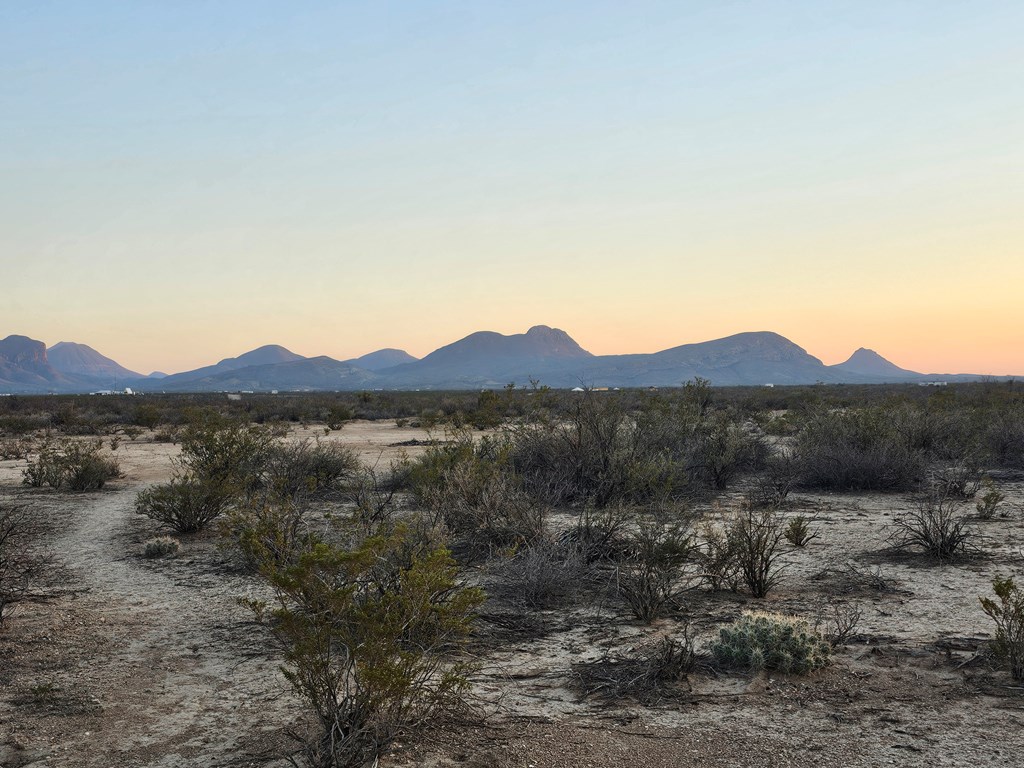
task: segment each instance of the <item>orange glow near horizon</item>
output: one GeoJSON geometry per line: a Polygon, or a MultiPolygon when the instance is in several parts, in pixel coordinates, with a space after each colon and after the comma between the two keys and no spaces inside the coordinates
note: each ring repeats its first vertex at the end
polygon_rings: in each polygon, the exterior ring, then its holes
{"type": "Polygon", "coordinates": [[[802,4],[661,3],[607,4],[586,8],[528,1],[510,4],[445,5],[271,4],[252,12],[240,4],[143,4],[126,14],[114,4],[81,4],[56,15],[33,3],[12,4],[0,28],[5,117],[0,126],[0,334],[84,343],[139,373],[187,371],[274,342],[303,355],[350,359],[386,346],[420,356],[480,329],[520,334],[536,323],[561,328],[596,355],[650,352],[758,329],[779,333],[830,365],[863,345],[899,366],[927,373],[1024,374],[1024,67],[1024,3],[855,5],[810,11],[802,4]]]}

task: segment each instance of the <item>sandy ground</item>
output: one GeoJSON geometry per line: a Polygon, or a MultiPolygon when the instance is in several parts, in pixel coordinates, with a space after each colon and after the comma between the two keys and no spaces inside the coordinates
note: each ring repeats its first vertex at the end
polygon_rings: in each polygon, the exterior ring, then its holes
{"type": "MultiPolygon", "coordinates": [[[[689,593],[684,605],[704,649],[721,623],[752,607],[811,615],[829,595],[862,608],[857,634],[828,669],[806,678],[698,672],[653,702],[586,694],[580,680],[586,665],[628,658],[657,637],[677,630],[679,616],[645,627],[632,620],[616,600],[598,595],[570,611],[546,612],[524,622],[521,610],[493,601],[484,607],[477,648],[481,664],[466,711],[452,714],[381,759],[381,766],[728,766],[1018,766],[1024,758],[1024,690],[988,658],[984,648],[992,626],[977,604],[996,574],[1022,575],[1024,481],[1005,475],[997,479],[1013,514],[1003,521],[971,523],[979,530],[979,552],[968,561],[940,565],[887,552],[890,522],[911,500],[891,495],[797,495],[792,510],[816,515],[820,537],[804,549],[788,549],[786,579],[765,601],[698,590],[689,593]]],[[[21,503],[53,527],[50,545],[61,566],[42,589],[51,599],[22,605],[0,632],[0,766],[278,766],[290,743],[286,732],[301,722],[302,708],[289,692],[263,632],[236,598],[261,594],[258,582],[230,567],[212,535],[185,538],[179,557],[153,561],[139,557],[143,542],[157,533],[154,523],[132,512],[136,492],[169,476],[176,447],[143,439],[121,442],[116,453],[127,476],[97,494],[59,493],[20,487],[22,461],[0,461],[0,497],[21,503]]],[[[323,439],[348,443],[371,465],[422,451],[423,430],[357,421],[323,439]]],[[[721,500],[710,515],[739,502],[739,494],[721,500]]],[[[315,427],[294,436],[324,435],[315,427]]]]}

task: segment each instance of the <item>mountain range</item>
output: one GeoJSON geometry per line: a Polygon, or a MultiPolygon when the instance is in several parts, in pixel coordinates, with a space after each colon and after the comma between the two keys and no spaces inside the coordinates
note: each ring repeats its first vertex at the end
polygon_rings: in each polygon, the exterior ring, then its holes
{"type": "Polygon", "coordinates": [[[267,345],[208,366],[171,375],[156,373],[144,376],[126,368],[83,343],[61,342],[47,349],[43,342],[14,334],[0,341],[0,393],[67,393],[130,389],[141,392],[268,391],[320,391],[382,389],[484,389],[536,381],[556,388],[676,386],[700,376],[718,386],[743,385],[838,383],[884,383],[981,380],[989,376],[970,374],[923,374],[901,368],[871,350],[860,348],[843,363],[829,366],[786,338],[771,332],[748,332],[706,342],[682,345],[650,354],[592,355],[562,330],[538,324],[522,334],[505,335],[481,330],[418,359],[399,349],[383,349],[343,362],[326,356],[304,357],[278,345],[267,345]]]}

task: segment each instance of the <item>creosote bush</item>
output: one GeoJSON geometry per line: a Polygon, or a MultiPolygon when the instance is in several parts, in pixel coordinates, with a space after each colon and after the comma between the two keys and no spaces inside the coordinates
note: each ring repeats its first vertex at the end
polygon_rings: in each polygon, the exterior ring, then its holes
{"type": "Polygon", "coordinates": [[[140,492],[136,498],[135,505],[136,511],[179,533],[194,533],[204,529],[211,521],[217,518],[226,510],[233,499],[224,489],[208,481],[203,481],[186,476],[182,479],[172,479],[169,483],[151,487],[140,492]]]}
{"type": "Polygon", "coordinates": [[[807,674],[830,664],[831,645],[810,627],[807,621],[800,618],[765,612],[745,613],[730,625],[721,628],[719,638],[710,648],[717,661],[725,666],[753,671],[772,670],[789,674],[807,674]]]}
{"type": "Polygon", "coordinates": [[[689,581],[684,578],[684,568],[690,561],[696,549],[695,540],[687,521],[652,520],[642,520],[627,539],[628,556],[619,567],[618,582],[619,593],[637,619],[649,623],[661,615],[664,607],[689,587],[689,581]]]}
{"type": "Polygon", "coordinates": [[[997,600],[987,597],[979,598],[984,611],[996,624],[994,647],[997,654],[1008,662],[1012,677],[1016,680],[1024,680],[1024,594],[1011,577],[997,578],[993,582],[993,589],[997,600]]]}
{"type": "MultiPolygon", "coordinates": [[[[182,433],[182,450],[171,482],[144,490],[136,498],[136,511],[180,533],[198,532],[224,513],[233,505],[244,501],[266,485],[274,444],[269,431],[256,425],[240,423],[206,415],[191,423],[182,433]]],[[[294,478],[287,470],[289,464],[286,452],[278,455],[280,471],[277,476],[288,490],[292,489],[290,483],[294,478]]]]}
{"type": "Polygon", "coordinates": [[[144,556],[147,558],[159,558],[175,554],[180,550],[180,542],[169,536],[161,536],[146,541],[144,547],[144,556]]]}
{"type": "Polygon", "coordinates": [[[461,587],[455,581],[455,565],[445,550],[411,545],[404,529],[397,528],[348,548],[317,540],[291,564],[281,566],[268,558],[262,570],[277,594],[270,616],[272,630],[284,646],[287,679],[316,715],[319,731],[305,742],[301,759],[315,768],[340,768],[365,764],[399,734],[420,722],[440,707],[456,701],[466,685],[467,665],[457,656],[470,629],[472,614],[483,598],[479,590],[461,587]]]}
{"type": "Polygon", "coordinates": [[[993,481],[986,476],[982,481],[981,488],[983,492],[976,502],[976,508],[979,519],[990,520],[996,516],[999,506],[1005,499],[1005,495],[997,489],[993,481]]]}
{"type": "Polygon", "coordinates": [[[927,456],[925,450],[915,445],[894,419],[890,409],[865,408],[851,411],[820,411],[810,417],[797,437],[796,452],[801,468],[800,484],[805,487],[835,490],[867,490],[890,491],[907,490],[916,486],[924,476],[927,456]]]}
{"type": "Polygon", "coordinates": [[[475,443],[467,432],[456,433],[450,443],[431,447],[410,466],[408,474],[410,485],[417,500],[434,515],[438,522],[446,527],[456,541],[474,552],[486,553],[498,549],[527,544],[537,539],[543,532],[546,508],[532,500],[523,489],[521,481],[508,462],[508,443],[486,437],[475,443]]]}
{"type": "Polygon", "coordinates": [[[30,460],[23,474],[23,484],[35,487],[49,486],[55,489],[67,488],[74,491],[92,491],[102,489],[108,480],[121,477],[120,466],[115,459],[102,455],[102,443],[101,439],[75,440],[65,438],[57,441],[48,441],[43,443],[35,460],[30,460]]]}
{"type": "Polygon", "coordinates": [[[307,440],[271,445],[266,448],[266,459],[264,467],[255,467],[263,477],[263,482],[277,494],[287,496],[323,497],[333,491],[340,491],[344,485],[359,469],[359,460],[352,450],[339,444],[307,440]]]}

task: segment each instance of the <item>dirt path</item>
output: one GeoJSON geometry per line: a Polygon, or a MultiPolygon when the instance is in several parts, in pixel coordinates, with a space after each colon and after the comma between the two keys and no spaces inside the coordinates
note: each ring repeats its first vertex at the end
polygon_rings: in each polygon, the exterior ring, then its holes
{"type": "MultiPolygon", "coordinates": [[[[42,766],[98,766],[265,765],[267,749],[280,744],[282,726],[292,721],[295,713],[274,659],[267,654],[261,630],[235,598],[252,593],[253,580],[218,563],[212,540],[185,540],[179,558],[155,561],[140,558],[143,540],[156,532],[150,522],[134,514],[133,503],[140,486],[130,479],[149,470],[167,451],[134,446],[123,458],[129,481],[99,493],[60,498],[57,494],[34,494],[33,505],[69,504],[65,527],[52,542],[65,570],[64,583],[73,585],[72,598],[58,601],[43,622],[33,624],[47,659],[31,679],[19,681],[20,705],[43,716],[28,729],[14,719],[13,739],[23,759],[49,756],[42,766]]],[[[0,765],[15,765],[15,757],[7,757],[0,765]]]]}

